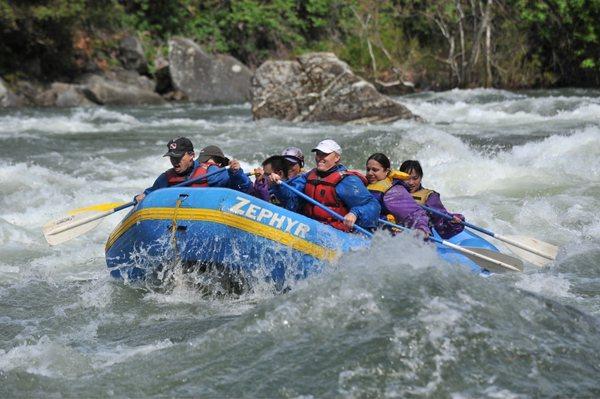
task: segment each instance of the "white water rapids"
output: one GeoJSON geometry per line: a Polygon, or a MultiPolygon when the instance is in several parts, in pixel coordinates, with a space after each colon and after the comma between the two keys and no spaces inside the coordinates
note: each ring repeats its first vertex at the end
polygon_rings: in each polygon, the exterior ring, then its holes
{"type": "Polygon", "coordinates": [[[252,121],[248,104],[236,106],[173,105],[161,107],[0,110],[0,397],[78,396],[99,397],[193,396],[198,397],[400,397],[408,396],[481,397],[596,396],[600,394],[600,213],[600,91],[571,89],[521,92],[475,89],[405,96],[398,99],[427,122],[400,121],[384,127],[286,123],[272,120],[252,121]],[[44,223],[80,206],[117,201],[129,201],[170,165],[162,156],[168,139],[183,135],[191,138],[197,148],[216,143],[248,169],[291,144],[303,148],[310,166],[310,149],[326,136],[341,143],[345,165],[362,170],[369,154],[387,152],[396,167],[405,159],[420,159],[425,172],[424,185],[438,191],[449,210],[463,213],[470,222],[500,233],[528,235],[561,246],[557,261],[542,270],[528,264],[524,273],[499,275],[484,279],[459,266],[444,265],[429,246],[410,240],[376,236],[372,251],[347,254],[334,269],[297,284],[288,295],[274,295],[267,288],[241,298],[204,298],[184,284],[163,293],[110,280],[104,261],[104,242],[123,214],[112,215],[97,228],[74,241],[49,248],[40,230],[44,223]]]}

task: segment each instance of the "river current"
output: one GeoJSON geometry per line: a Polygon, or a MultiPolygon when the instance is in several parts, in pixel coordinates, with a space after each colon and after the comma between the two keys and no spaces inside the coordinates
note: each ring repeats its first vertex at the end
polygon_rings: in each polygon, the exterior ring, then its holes
{"type": "MultiPolygon", "coordinates": [[[[520,92],[476,89],[412,95],[397,98],[427,122],[401,121],[385,126],[366,125],[294,124],[271,120],[252,121],[249,104],[230,106],[173,105],[157,107],[0,110],[0,397],[362,397],[448,397],[459,398],[598,397],[600,389],[600,91],[572,89],[520,92]],[[480,277],[464,267],[444,263],[430,246],[408,237],[375,236],[372,250],[347,254],[325,272],[295,284],[287,294],[275,294],[266,287],[240,297],[206,297],[178,280],[167,290],[126,284],[108,277],[104,256],[104,242],[125,212],[111,216],[89,233],[56,247],[46,245],[40,226],[76,207],[132,199],[170,165],[163,157],[168,139],[183,135],[189,137],[198,148],[215,143],[249,169],[289,145],[302,147],[311,166],[310,148],[325,137],[336,139],[342,146],[345,165],[363,170],[366,158],[373,152],[387,152],[396,167],[405,159],[420,159],[425,172],[424,185],[440,192],[447,209],[464,214],[470,222],[499,233],[531,236],[561,246],[557,260],[543,269],[526,263],[525,272],[480,277]]],[[[507,254],[509,249],[489,238],[507,254]]]]}

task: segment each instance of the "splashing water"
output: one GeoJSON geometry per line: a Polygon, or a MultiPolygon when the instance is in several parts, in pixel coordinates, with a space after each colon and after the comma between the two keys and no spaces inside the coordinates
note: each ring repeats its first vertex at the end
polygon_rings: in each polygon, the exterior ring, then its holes
{"type": "Polygon", "coordinates": [[[296,125],[270,120],[252,121],[248,104],[233,106],[174,105],[161,107],[54,110],[0,110],[0,377],[0,397],[52,396],[339,397],[591,397],[600,394],[597,378],[600,372],[600,216],[600,92],[587,90],[511,92],[479,89],[411,95],[399,99],[428,122],[401,121],[385,126],[296,125]],[[108,234],[124,214],[110,216],[98,228],[73,241],[57,247],[46,246],[39,226],[73,208],[98,203],[130,200],[170,165],[162,156],[167,139],[184,134],[199,148],[216,143],[248,169],[291,144],[303,149],[310,167],[310,148],[327,136],[342,145],[345,165],[362,170],[369,154],[387,152],[396,167],[405,159],[420,159],[425,171],[424,185],[439,192],[450,210],[463,213],[469,221],[499,233],[528,235],[561,246],[558,260],[543,270],[527,265],[524,273],[499,275],[484,279],[461,267],[442,263],[431,247],[407,237],[375,236],[371,251],[349,253],[319,275],[294,283],[290,292],[280,296],[265,284],[241,296],[203,295],[194,289],[195,281],[173,268],[169,290],[112,281],[106,270],[103,250],[108,234]]]}

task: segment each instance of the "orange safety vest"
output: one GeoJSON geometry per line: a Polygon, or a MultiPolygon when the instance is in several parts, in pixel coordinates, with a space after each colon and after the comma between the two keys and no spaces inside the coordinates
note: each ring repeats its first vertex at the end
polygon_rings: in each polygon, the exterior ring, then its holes
{"type": "MultiPolygon", "coordinates": [[[[215,165],[217,164],[209,160],[208,162],[202,163],[188,176],[181,176],[177,174],[173,168],[169,169],[166,173],[167,182],[169,187],[190,180],[195,179],[202,176],[206,174],[208,169],[211,165],[215,165]]],[[[196,182],[189,185],[189,187],[208,187],[208,181],[205,179],[196,182]]]]}
{"type": "MultiPolygon", "coordinates": [[[[339,198],[334,189],[342,179],[349,175],[354,175],[360,178],[364,185],[368,181],[360,172],[354,171],[335,171],[323,178],[319,177],[316,169],[312,169],[308,174],[305,187],[305,194],[316,201],[342,216],[344,216],[350,212],[344,203],[339,198]]],[[[350,230],[342,221],[336,219],[322,208],[307,202],[304,209],[305,215],[335,228],[346,232],[350,230]]]]}

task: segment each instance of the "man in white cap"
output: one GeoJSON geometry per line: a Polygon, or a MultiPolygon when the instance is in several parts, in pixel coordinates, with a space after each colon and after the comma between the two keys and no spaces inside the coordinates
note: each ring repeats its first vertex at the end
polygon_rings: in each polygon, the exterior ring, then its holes
{"type": "MultiPolygon", "coordinates": [[[[312,150],[315,154],[316,167],[307,173],[299,176],[294,183],[294,187],[302,191],[308,196],[344,217],[343,222],[336,219],[320,207],[309,203],[302,204],[297,196],[289,190],[279,185],[275,187],[275,194],[286,208],[295,211],[303,210],[303,214],[343,231],[350,231],[355,224],[366,229],[373,229],[377,227],[380,210],[380,204],[370,193],[366,187],[366,179],[358,173],[347,170],[345,166],[340,164],[342,149],[334,140],[327,139],[322,141],[312,150]]],[[[276,183],[281,178],[271,175],[272,181],[276,183]]]]}

